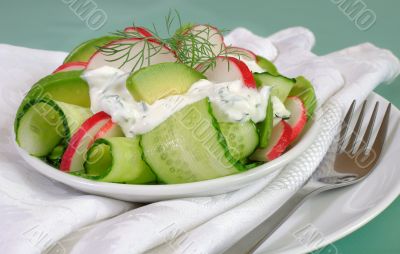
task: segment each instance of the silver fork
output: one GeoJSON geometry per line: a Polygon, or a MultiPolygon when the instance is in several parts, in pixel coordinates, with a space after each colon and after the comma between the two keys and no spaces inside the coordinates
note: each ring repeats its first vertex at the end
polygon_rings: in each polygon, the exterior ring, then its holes
{"type": "Polygon", "coordinates": [[[376,103],[364,135],[360,144],[356,150],[357,142],[365,112],[366,100],[363,104],[359,116],[345,148],[341,149],[346,144],[345,139],[354,110],[356,102],[353,101],[342,123],[334,159],[333,167],[326,167],[326,165],[321,164],[299,191],[298,191],[285,203],[275,212],[258,226],[247,234],[231,247],[223,253],[226,254],[237,254],[252,253],[267,239],[272,235],[279,226],[283,224],[286,220],[306,199],[321,192],[346,186],[359,182],[367,177],[373,170],[376,165],[381,153],[388,129],[391,104],[388,105],[383,119],[378,131],[376,139],[369,150],[368,146],[373,131],[379,103],[376,103]]]}

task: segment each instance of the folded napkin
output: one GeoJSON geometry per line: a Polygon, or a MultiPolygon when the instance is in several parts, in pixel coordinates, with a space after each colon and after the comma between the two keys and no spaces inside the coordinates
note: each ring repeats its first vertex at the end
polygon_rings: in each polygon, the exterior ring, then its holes
{"type": "MultiPolygon", "coordinates": [[[[18,158],[11,145],[10,135],[6,135],[0,139],[1,162],[3,166],[0,170],[0,229],[0,246],[5,253],[36,253],[48,248],[50,253],[56,253],[62,251],[76,253],[218,253],[228,247],[272,213],[301,186],[321,161],[333,138],[338,124],[345,109],[353,99],[363,100],[377,84],[394,79],[400,71],[399,60],[388,51],[376,48],[368,43],[320,57],[310,52],[315,40],[313,34],[307,29],[298,27],[284,30],[267,38],[259,38],[244,28],[236,29],[226,38],[226,42],[239,46],[250,47],[263,56],[276,57],[275,62],[280,72],[289,76],[303,75],[310,79],[315,86],[320,106],[321,128],[320,133],[314,143],[295,161],[281,171],[259,180],[250,186],[235,192],[211,197],[191,198],[159,202],[137,208],[127,212],[122,212],[135,207],[133,204],[80,193],[37,174],[18,158]],[[57,242],[60,238],[88,224],[93,224],[81,230],[57,242]],[[114,218],[96,224],[92,223],[118,214],[122,214],[114,218]]],[[[25,49],[0,44],[0,75],[2,82],[2,92],[5,102],[0,102],[0,109],[5,117],[0,120],[2,133],[11,133],[13,115],[24,91],[36,80],[56,67],[62,61],[63,53],[58,53],[25,49]]]]}

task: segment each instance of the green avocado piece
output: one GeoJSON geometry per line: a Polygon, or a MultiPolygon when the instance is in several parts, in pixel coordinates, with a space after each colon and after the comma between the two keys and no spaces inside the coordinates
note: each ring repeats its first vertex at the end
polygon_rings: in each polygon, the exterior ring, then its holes
{"type": "Polygon", "coordinates": [[[295,96],[299,97],[302,101],[306,109],[307,113],[307,118],[309,121],[312,117],[317,106],[317,99],[316,97],[314,88],[309,80],[302,76],[298,76],[300,77],[295,78],[295,83],[292,89],[289,94],[289,96],[295,96]]]}
{"type": "Polygon", "coordinates": [[[204,75],[197,71],[183,64],[171,62],[166,63],[160,63],[143,68],[135,72],[128,77],[126,85],[129,91],[136,101],[142,101],[151,104],[157,100],[172,95],[176,95],[185,93],[190,88],[192,84],[201,79],[206,79],[204,75]]]}
{"type": "Polygon", "coordinates": [[[258,55],[256,57],[256,63],[263,69],[267,72],[271,74],[276,76],[279,75],[279,71],[278,73],[277,69],[274,64],[265,58],[258,55]]]}
{"type": "Polygon", "coordinates": [[[123,37],[115,36],[105,36],[101,37],[89,40],[82,43],[73,49],[66,58],[65,57],[64,63],[75,62],[87,62],[90,58],[98,49],[98,47],[101,47],[115,40],[121,39],[123,37]]]}
{"type": "Polygon", "coordinates": [[[80,106],[82,107],[89,108],[90,104],[89,88],[87,82],[81,78],[82,71],[69,71],[67,72],[61,72],[49,75],[43,78],[36,83],[32,87],[23,100],[17,112],[16,120],[19,115],[23,113],[23,109],[26,104],[33,99],[44,98],[49,98],[58,101],[80,106]]]}
{"type": "Polygon", "coordinates": [[[262,73],[254,73],[253,75],[255,80],[258,87],[267,86],[271,86],[271,96],[276,96],[283,102],[285,101],[294,85],[295,84],[295,80],[279,75],[274,75],[270,73],[266,72],[262,73]]]}

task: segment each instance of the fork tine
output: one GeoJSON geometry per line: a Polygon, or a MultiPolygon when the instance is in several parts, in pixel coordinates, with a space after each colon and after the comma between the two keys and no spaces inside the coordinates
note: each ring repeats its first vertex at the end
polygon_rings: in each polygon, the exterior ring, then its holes
{"type": "Polygon", "coordinates": [[[342,123],[340,133],[338,142],[338,146],[337,150],[338,152],[341,148],[344,142],[345,136],[346,136],[350,121],[354,112],[355,107],[356,103],[356,100],[353,100],[353,101],[347,112],[345,117],[342,123]]]}
{"type": "Polygon", "coordinates": [[[358,150],[356,153],[365,152],[368,146],[372,133],[374,125],[376,119],[377,113],[379,106],[379,102],[376,102],[372,113],[371,117],[364,135],[358,150]]]}
{"type": "Polygon", "coordinates": [[[352,133],[351,132],[350,139],[345,149],[346,152],[352,152],[354,149],[356,142],[358,136],[360,131],[364,116],[365,111],[366,101],[364,101],[362,107],[357,121],[352,133]]]}
{"type": "Polygon", "coordinates": [[[391,103],[389,103],[386,110],[385,114],[378,132],[377,135],[376,139],[372,147],[372,151],[375,153],[376,157],[380,157],[379,156],[383,147],[383,145],[385,141],[387,133],[389,122],[390,113],[391,109],[391,103]]]}

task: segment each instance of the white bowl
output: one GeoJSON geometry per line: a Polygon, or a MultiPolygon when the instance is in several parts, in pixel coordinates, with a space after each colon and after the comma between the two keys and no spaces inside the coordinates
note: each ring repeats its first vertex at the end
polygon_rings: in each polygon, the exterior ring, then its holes
{"type": "Polygon", "coordinates": [[[312,142],[318,133],[319,127],[319,117],[315,115],[314,120],[310,121],[307,127],[307,131],[299,138],[298,142],[282,155],[274,160],[244,172],[214,179],[190,183],[162,185],[142,185],[124,184],[100,182],[87,179],[65,173],[54,168],[35,157],[30,155],[22,149],[15,143],[17,150],[24,160],[36,170],[40,173],[50,178],[63,183],[81,191],[92,194],[114,198],[127,201],[142,202],[150,202],[178,198],[215,195],[230,192],[244,187],[257,180],[281,169],[290,162],[298,157],[312,142]]]}

